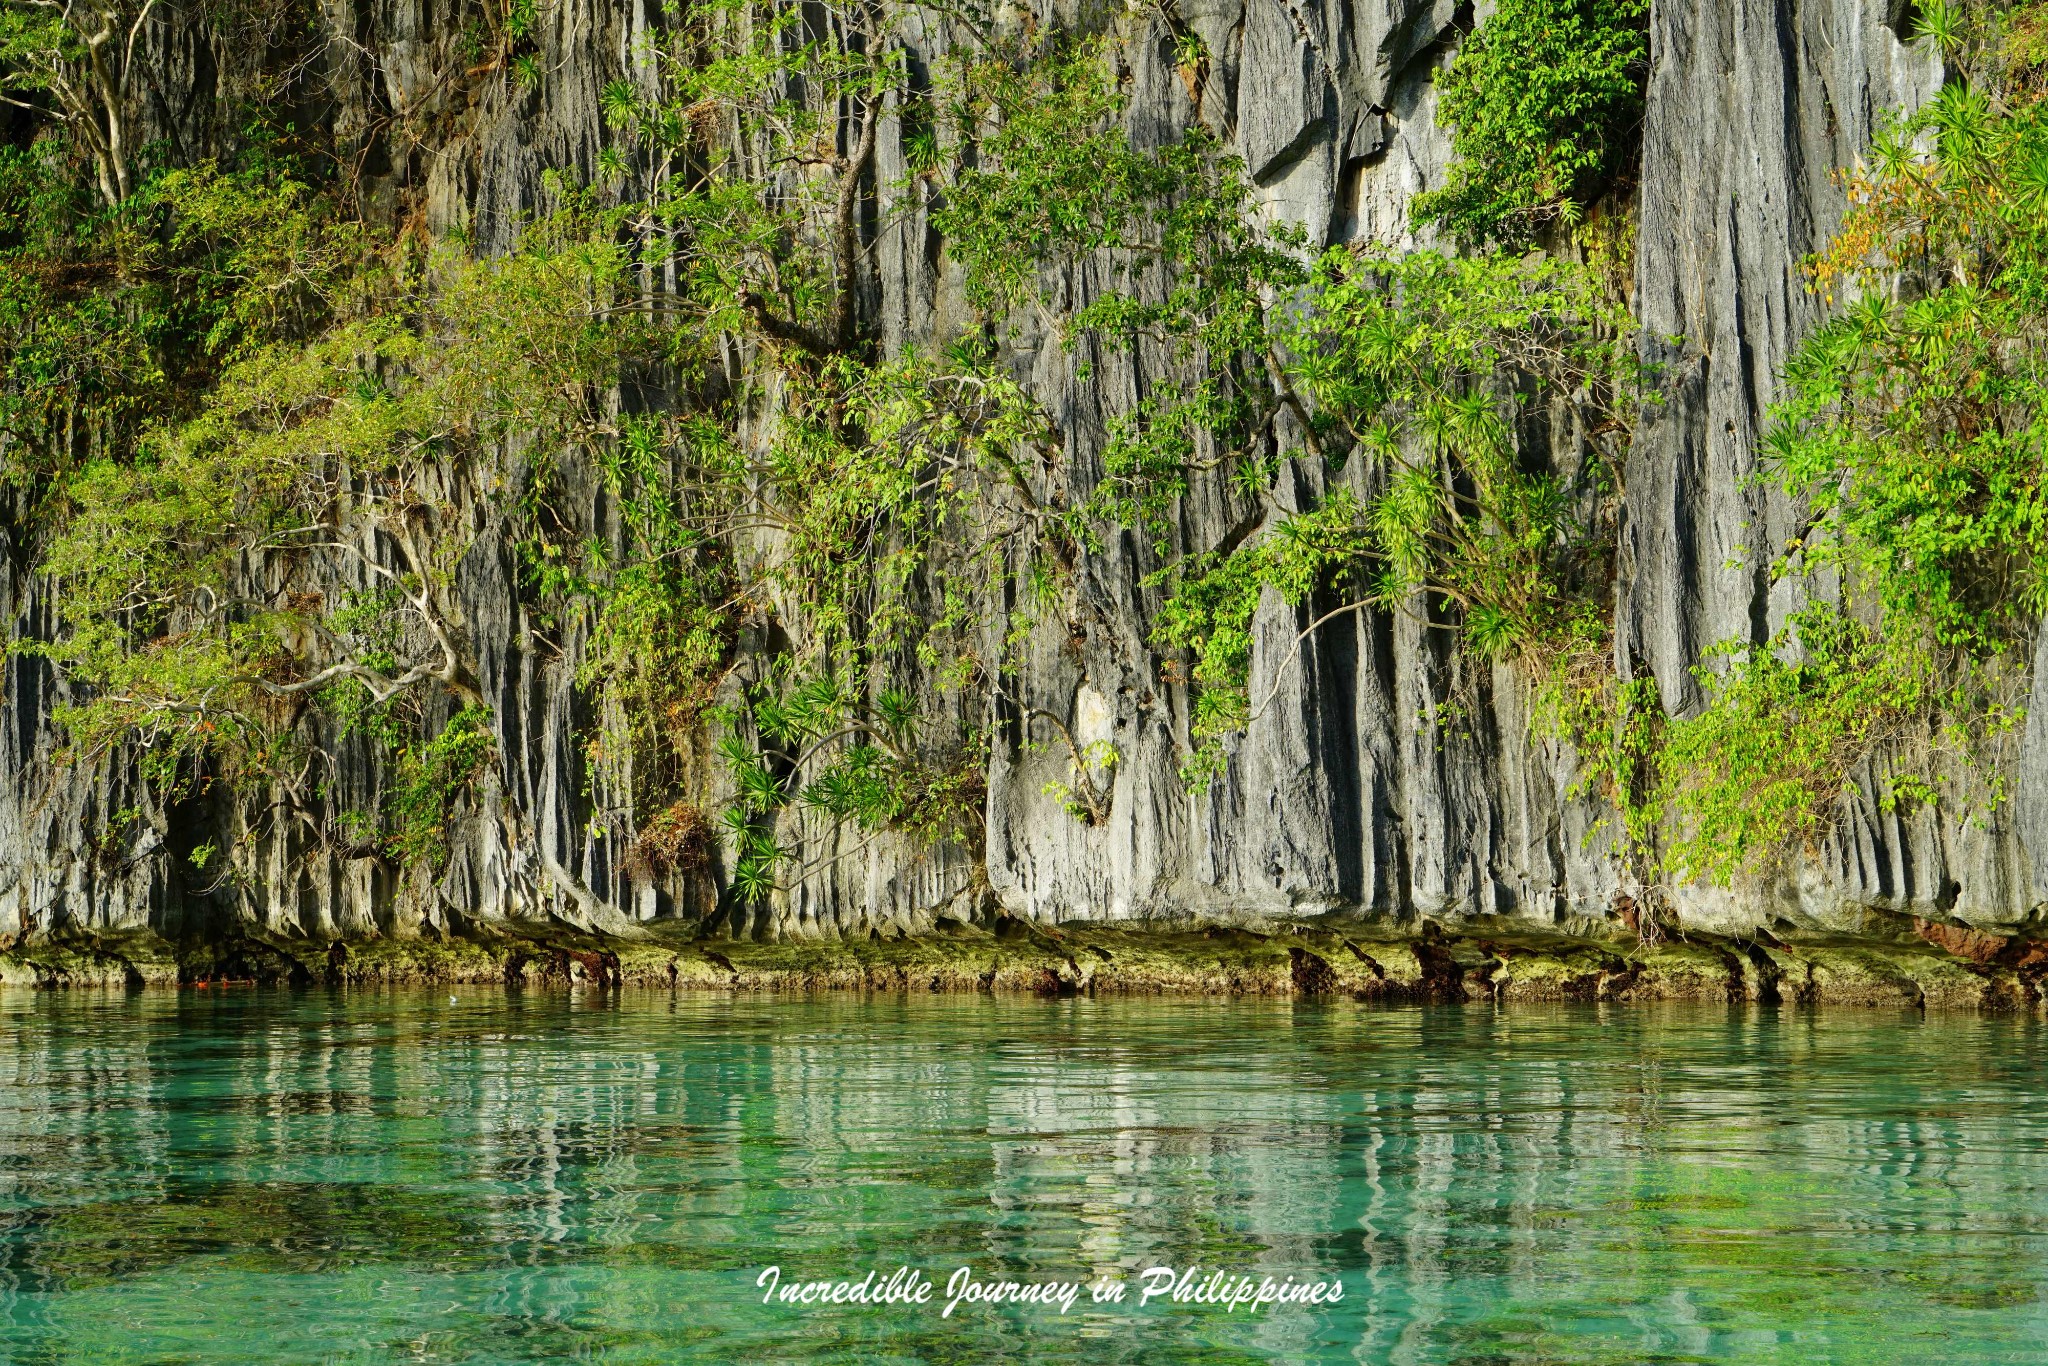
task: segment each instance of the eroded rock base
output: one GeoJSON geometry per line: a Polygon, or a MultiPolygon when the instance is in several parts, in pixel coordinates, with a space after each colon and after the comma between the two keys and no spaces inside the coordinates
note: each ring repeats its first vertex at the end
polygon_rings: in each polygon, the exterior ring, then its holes
{"type": "Polygon", "coordinates": [[[1953,944],[1925,932],[1896,941],[1740,938],[1691,933],[1653,943],[1546,932],[1523,924],[1460,926],[1290,925],[1264,931],[1216,926],[1164,930],[1071,923],[1050,929],[1002,919],[987,928],[943,922],[939,933],[918,937],[766,943],[649,934],[632,940],[598,939],[549,926],[464,938],[316,942],[254,932],[227,943],[177,945],[146,932],[46,939],[0,951],[0,984],[45,988],[480,983],[543,987],[722,989],[747,992],[832,990],[1033,993],[1050,996],[1115,993],[1318,998],[1409,1003],[1662,1000],[1996,1010],[2039,1010],[2048,973],[2048,944],[2023,938],[1953,944]]]}

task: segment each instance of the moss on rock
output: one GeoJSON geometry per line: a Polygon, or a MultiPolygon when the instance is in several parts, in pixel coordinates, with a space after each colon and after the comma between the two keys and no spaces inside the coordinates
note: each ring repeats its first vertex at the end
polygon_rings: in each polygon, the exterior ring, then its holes
{"type": "Polygon", "coordinates": [[[1928,942],[1742,940],[1696,934],[1647,945],[1508,922],[1473,922],[1455,928],[1362,922],[1280,923],[1258,928],[1217,926],[1035,925],[1001,919],[988,926],[951,925],[933,935],[768,942],[700,939],[663,925],[634,940],[605,940],[549,926],[517,926],[471,937],[314,940],[258,933],[218,944],[173,944],[146,932],[45,939],[0,952],[0,985],[51,987],[220,986],[234,984],[377,985],[495,983],[545,990],[576,985],[735,991],[1010,992],[1056,996],[1100,993],[1288,997],[1390,1002],[1685,1001],[1922,1008],[2035,1009],[2043,997],[2027,968],[1975,962],[1928,942]]]}

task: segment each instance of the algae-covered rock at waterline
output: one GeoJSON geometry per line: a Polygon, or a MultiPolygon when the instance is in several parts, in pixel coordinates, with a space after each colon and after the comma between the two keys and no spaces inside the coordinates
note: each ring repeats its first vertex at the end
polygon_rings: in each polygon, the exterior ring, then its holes
{"type": "Polygon", "coordinates": [[[1699,935],[1656,943],[1535,928],[1520,920],[1485,918],[1450,932],[1436,925],[1306,922],[1243,926],[1043,926],[1006,918],[982,928],[948,920],[932,934],[834,941],[703,940],[668,925],[628,942],[562,930],[533,929],[476,938],[336,941],[324,948],[295,937],[265,935],[174,945],[143,932],[71,943],[54,941],[0,953],[0,984],[59,988],[175,987],[215,991],[459,984],[541,991],[586,991],[608,1000],[623,992],[806,993],[820,991],[1028,995],[1050,998],[1164,995],[1408,1006],[1687,1001],[1761,1007],[1840,1006],[2033,1012],[2042,1006],[2048,956],[2024,940],[2005,941],[1982,962],[1916,937],[1788,940],[1699,935]]]}

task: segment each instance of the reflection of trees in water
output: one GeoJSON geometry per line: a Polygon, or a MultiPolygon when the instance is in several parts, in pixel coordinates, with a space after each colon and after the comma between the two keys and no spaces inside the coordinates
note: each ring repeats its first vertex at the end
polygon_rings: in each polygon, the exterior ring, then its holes
{"type": "Polygon", "coordinates": [[[381,1287],[348,1312],[397,1326],[423,1320],[517,1356],[557,1344],[759,1341],[793,1327],[737,1292],[770,1259],[801,1277],[918,1265],[938,1278],[965,1262],[983,1278],[1093,1277],[1157,1264],[1346,1277],[1342,1315],[1276,1314],[1228,1322],[1162,1306],[1066,1325],[978,1310],[971,1328],[885,1312],[804,1317],[820,1346],[941,1355],[948,1343],[1039,1356],[1060,1346],[1133,1361],[1180,1332],[1287,1359],[1331,1349],[1364,1362],[1570,1351],[1596,1332],[1635,1351],[1711,1352],[1740,1321],[1793,1294],[1808,1325],[1906,1306],[2021,1312],[2040,1297],[2043,1270],[2026,1251],[2048,1165],[2028,1067],[2040,1026],[1727,1010],[1377,1010],[1261,1004],[646,998],[482,997],[459,1009],[422,996],[62,997],[0,996],[0,1326],[60,1354],[98,1342],[95,1297],[251,1275],[381,1287]]]}

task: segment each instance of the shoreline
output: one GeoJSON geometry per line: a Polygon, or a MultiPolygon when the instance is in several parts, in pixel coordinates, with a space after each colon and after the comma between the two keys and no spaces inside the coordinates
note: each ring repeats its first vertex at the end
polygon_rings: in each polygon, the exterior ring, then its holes
{"type": "Polygon", "coordinates": [[[59,935],[0,951],[0,985],[41,988],[251,985],[594,985],[712,989],[755,993],[847,991],[1344,999],[1401,1003],[1556,1001],[1776,1003],[2035,1012],[2048,997],[2048,945],[1919,923],[1919,934],[1883,940],[1861,937],[1744,938],[1694,933],[1653,944],[1569,934],[1508,922],[1391,933],[1386,925],[1317,923],[1258,930],[1216,925],[1165,929],[1069,922],[1053,928],[1000,919],[991,929],[952,923],[932,934],[884,939],[761,942],[695,938],[654,928],[643,939],[604,938],[543,924],[450,938],[319,940],[253,932],[231,942],[175,944],[147,931],[59,935]]]}

